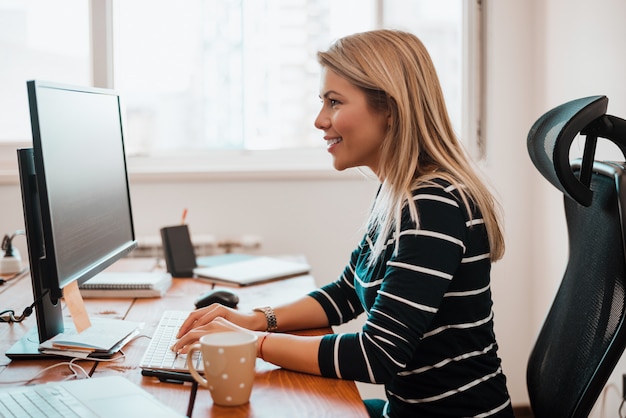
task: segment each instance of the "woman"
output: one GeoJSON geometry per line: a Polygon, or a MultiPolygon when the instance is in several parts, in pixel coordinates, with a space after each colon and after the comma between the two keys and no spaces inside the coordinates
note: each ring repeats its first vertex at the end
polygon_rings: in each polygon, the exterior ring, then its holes
{"type": "Polygon", "coordinates": [[[339,279],[290,304],[243,313],[216,304],[192,313],[181,328],[174,350],[182,353],[203,334],[231,328],[259,334],[259,357],[293,371],[386,385],[387,400],[365,400],[370,416],[408,417],[513,416],[494,333],[490,280],[491,263],[503,257],[504,243],[494,199],[473,169],[453,131],[433,64],[423,44],[413,35],[401,31],[377,30],[345,37],[317,56],[322,67],[321,97],[323,106],[314,123],[322,131],[337,171],[352,167],[369,167],[381,182],[362,240],[339,279]],[[360,333],[319,336],[294,336],[281,332],[343,324],[365,311],[367,319],[360,333]]]}

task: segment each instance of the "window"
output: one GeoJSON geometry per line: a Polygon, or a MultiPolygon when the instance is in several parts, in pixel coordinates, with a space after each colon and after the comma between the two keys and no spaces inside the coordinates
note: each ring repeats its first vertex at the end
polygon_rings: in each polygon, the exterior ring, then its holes
{"type": "Polygon", "coordinates": [[[0,52],[18,58],[1,67],[0,87],[5,94],[0,95],[0,141],[22,141],[31,136],[24,81],[32,78],[113,88],[124,96],[126,110],[127,148],[131,158],[131,169],[163,157],[172,170],[182,160],[188,165],[190,156],[213,156],[226,172],[240,156],[263,155],[269,158],[258,166],[289,163],[296,170],[311,162],[311,148],[329,169],[328,157],[318,149],[325,145],[312,123],[319,110],[319,66],[316,60],[316,51],[327,48],[333,40],[350,33],[382,27],[405,29],[419,36],[430,52],[440,77],[453,123],[462,137],[475,140],[470,132],[472,113],[464,110],[475,93],[468,89],[468,49],[475,41],[467,42],[469,17],[476,4],[462,0],[191,0],[179,4],[164,0],[60,0],[51,5],[45,0],[20,1],[0,0],[0,52]]]}
{"type": "Polygon", "coordinates": [[[122,0],[115,3],[114,70],[115,87],[125,93],[132,148],[140,152],[174,149],[275,149],[319,147],[323,145],[320,134],[312,125],[319,108],[319,68],[315,52],[327,48],[333,40],[347,34],[383,26],[407,29],[421,36],[437,62],[454,120],[460,122],[462,54],[462,0],[429,1],[319,0],[195,0],[186,2],[184,7],[172,7],[168,0],[122,0]]]}
{"type": "MultiPolygon", "coordinates": [[[[52,2],[48,0],[31,0],[27,1],[13,0],[0,0],[0,55],[2,63],[0,67],[0,141],[4,142],[25,141],[30,140],[30,122],[26,89],[26,81],[30,79],[39,79],[71,84],[89,85],[91,80],[89,33],[89,16],[88,3],[83,0],[60,0],[52,2]]],[[[11,158],[15,159],[14,150],[11,158]]]]}

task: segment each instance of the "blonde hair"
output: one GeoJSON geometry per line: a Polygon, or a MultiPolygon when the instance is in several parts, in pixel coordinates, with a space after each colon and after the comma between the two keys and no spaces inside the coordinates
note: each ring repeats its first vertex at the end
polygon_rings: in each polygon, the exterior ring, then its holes
{"type": "Polygon", "coordinates": [[[378,176],[383,181],[367,225],[369,229],[377,233],[370,260],[374,262],[384,249],[387,238],[392,231],[399,231],[402,209],[407,203],[413,220],[418,223],[418,213],[412,197],[412,189],[431,184],[435,178],[445,179],[457,188],[468,212],[471,216],[470,200],[481,211],[487,231],[490,247],[490,259],[495,262],[504,255],[504,240],[499,221],[499,207],[493,196],[481,180],[452,128],[435,68],[425,47],[415,35],[405,32],[393,30],[375,30],[348,36],[338,40],[327,51],[318,53],[318,62],[365,92],[370,108],[389,114],[390,124],[387,135],[382,144],[378,176]]]}

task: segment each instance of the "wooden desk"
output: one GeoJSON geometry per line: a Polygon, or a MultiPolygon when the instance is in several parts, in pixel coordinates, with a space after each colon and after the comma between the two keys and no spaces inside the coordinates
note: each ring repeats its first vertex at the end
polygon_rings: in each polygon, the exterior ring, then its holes
{"type": "MultiPolygon", "coordinates": [[[[199,388],[193,411],[193,417],[368,417],[354,382],[320,377],[288,371],[257,358],[255,383],[249,404],[237,407],[220,407],[213,404],[208,390],[199,388]]],[[[146,323],[142,333],[151,337],[164,310],[192,310],[194,298],[213,287],[210,283],[189,279],[174,279],[174,283],[165,297],[153,299],[85,299],[90,316],[102,316],[146,323]]],[[[139,337],[131,342],[124,348],[125,358],[114,362],[77,361],[93,377],[116,374],[120,374],[154,395],[160,400],[183,414],[187,411],[191,384],[161,383],[155,378],[142,376],[138,364],[149,342],[148,338],[139,337]]],[[[291,300],[314,288],[314,282],[312,276],[302,276],[296,278],[254,286],[233,289],[240,297],[240,309],[247,310],[260,305],[272,305],[291,300]]],[[[0,387],[8,385],[22,385],[47,367],[60,363],[64,359],[10,360],[3,353],[0,357],[0,387]]],[[[27,277],[0,285],[0,310],[14,308],[19,316],[24,308],[32,303],[31,280],[27,277]]],[[[31,328],[36,325],[35,314],[20,324],[0,324],[0,352],[4,353],[31,328]]],[[[60,366],[46,371],[32,382],[37,383],[64,379],[72,374],[67,366],[60,366]]],[[[152,267],[153,260],[129,259],[116,264],[127,270],[146,271],[152,267]]],[[[327,333],[331,330],[314,330],[306,332],[313,334],[327,333]]]]}

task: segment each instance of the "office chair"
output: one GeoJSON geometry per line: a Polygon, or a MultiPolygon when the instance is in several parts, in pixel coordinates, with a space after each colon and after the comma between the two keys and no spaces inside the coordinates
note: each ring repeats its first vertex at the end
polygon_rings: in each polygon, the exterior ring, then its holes
{"type": "Polygon", "coordinates": [[[527,146],[532,161],[541,174],[563,194],[569,241],[569,258],[563,278],[531,352],[527,367],[527,385],[532,412],[536,418],[587,417],[626,347],[626,268],[625,247],[626,207],[626,166],[624,162],[604,162],[594,161],[597,138],[605,138],[615,143],[622,153],[620,161],[626,158],[626,120],[605,114],[609,99],[604,96],[595,96],[572,101],[552,109],[536,121],[528,135],[527,146]],[[578,133],[586,136],[583,158],[570,162],[570,146],[578,133]]]}

